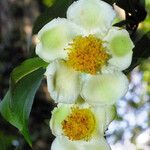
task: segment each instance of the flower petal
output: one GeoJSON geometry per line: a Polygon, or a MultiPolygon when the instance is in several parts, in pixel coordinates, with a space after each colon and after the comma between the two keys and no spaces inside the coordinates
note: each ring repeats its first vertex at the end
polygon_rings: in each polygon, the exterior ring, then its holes
{"type": "Polygon", "coordinates": [[[67,139],[64,137],[58,136],[60,137],[55,137],[57,138],[53,141],[52,145],[51,150],[61,150],[59,149],[64,150],[110,150],[110,148],[106,141],[103,137],[101,137],[97,140],[91,141],[92,142],[86,141],[87,142],[77,141],[71,141],[67,139]]]}
{"type": "Polygon", "coordinates": [[[83,87],[81,92],[81,96],[90,104],[101,105],[107,104],[105,105],[111,105],[113,104],[119,99],[123,96],[124,96],[127,91],[128,87],[128,80],[126,76],[122,73],[120,72],[116,72],[114,73],[106,74],[91,76],[91,77],[86,79],[84,83],[83,81],[83,87]]]}
{"type": "Polygon", "coordinates": [[[127,68],[131,64],[132,56],[132,50],[134,46],[134,45],[130,38],[129,34],[125,29],[121,29],[117,27],[114,27],[110,29],[107,35],[103,40],[107,42],[106,45],[106,46],[111,54],[112,54],[112,58],[109,61],[110,64],[116,66],[119,70],[123,70],[127,68]]]}
{"type": "Polygon", "coordinates": [[[68,8],[67,13],[67,18],[77,24],[81,26],[89,31],[94,30],[99,30],[102,32],[107,32],[110,27],[111,27],[112,21],[113,21],[116,14],[112,7],[108,4],[105,2],[98,0],[77,0],[79,1],[75,2],[68,8]]]}
{"type": "Polygon", "coordinates": [[[94,113],[96,118],[97,128],[95,136],[99,136],[100,135],[104,136],[105,129],[106,123],[106,116],[105,107],[103,107],[95,106],[93,109],[94,113]]]}
{"type": "Polygon", "coordinates": [[[64,137],[63,136],[59,136],[57,137],[56,137],[51,146],[51,149],[49,150],[78,150],[77,147],[74,142],[68,140],[64,137]]]}
{"type": "Polygon", "coordinates": [[[78,96],[80,92],[81,86],[80,84],[79,73],[68,67],[66,63],[62,61],[54,61],[54,62],[50,64],[47,68],[47,70],[45,74],[47,77],[48,90],[51,96],[55,101],[55,102],[64,103],[74,103],[78,96]]]}
{"type": "Polygon", "coordinates": [[[48,23],[40,30],[38,34],[39,42],[36,47],[36,54],[43,59],[48,62],[49,62],[52,60],[59,58],[66,58],[67,54],[67,53],[64,49],[67,44],[72,40],[74,36],[81,33],[81,31],[77,26],[66,19],[58,18],[56,19],[54,19],[48,23]]]}
{"type": "MultiPolygon", "coordinates": [[[[100,139],[90,142],[88,142],[81,144],[81,149],[79,150],[111,150],[110,147],[106,141],[103,137],[98,138],[100,139]]],[[[80,146],[79,144],[78,148],[80,146]]]]}
{"type": "Polygon", "coordinates": [[[115,119],[116,115],[117,111],[116,113],[116,109],[115,105],[109,105],[111,106],[107,106],[105,110],[106,114],[106,126],[105,130],[106,130],[111,122],[115,119]]]}
{"type": "Polygon", "coordinates": [[[61,124],[66,118],[69,114],[71,110],[69,109],[67,104],[62,104],[64,105],[59,104],[58,107],[54,108],[54,110],[52,112],[52,116],[50,122],[50,126],[52,133],[56,136],[61,135],[63,131],[62,130],[62,126],[61,124]]]}
{"type": "Polygon", "coordinates": [[[93,110],[97,121],[98,131],[98,135],[99,133],[98,137],[100,135],[104,135],[104,133],[111,121],[115,118],[116,114],[116,110],[115,110],[114,106],[110,105],[111,106],[107,105],[109,106],[106,105],[105,107],[105,105],[101,107],[99,106],[94,106],[94,109],[93,110]]]}

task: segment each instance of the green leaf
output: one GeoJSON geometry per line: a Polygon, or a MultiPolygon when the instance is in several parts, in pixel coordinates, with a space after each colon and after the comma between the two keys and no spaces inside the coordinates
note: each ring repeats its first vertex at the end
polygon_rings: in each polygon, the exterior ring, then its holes
{"type": "Polygon", "coordinates": [[[132,62],[130,66],[127,70],[123,71],[127,74],[128,73],[138,65],[140,64],[141,60],[145,59],[149,57],[150,57],[150,31],[146,33],[135,45],[135,46],[133,50],[133,57],[132,62]]]}
{"type": "Polygon", "coordinates": [[[141,6],[145,7],[146,2],[144,1],[146,0],[139,0],[139,2],[141,5],[141,6]]]}
{"type": "Polygon", "coordinates": [[[14,82],[14,86],[10,86],[10,87],[6,95],[0,104],[0,111],[3,117],[10,123],[17,128],[18,128],[25,138],[26,140],[29,144],[31,146],[32,144],[29,133],[28,126],[29,116],[33,102],[34,97],[37,90],[40,85],[42,79],[44,74],[45,70],[44,68],[40,67],[38,69],[33,65],[32,67],[32,64],[29,59],[28,61],[25,62],[20,66],[15,69],[14,70],[12,74],[13,75],[14,75],[13,79],[18,79],[13,81],[16,81],[14,82]],[[26,66],[29,66],[24,70],[23,68],[26,66]],[[31,69],[28,68],[31,66],[33,70],[32,72],[31,69]],[[23,71],[25,72],[19,72],[19,69],[23,71]],[[29,65],[23,65],[25,64],[31,64],[29,65]],[[29,62],[31,63],[26,63],[29,62]]]}
{"type": "Polygon", "coordinates": [[[38,57],[34,57],[36,58],[31,58],[25,61],[19,66],[14,69],[11,74],[11,84],[15,84],[21,79],[25,76],[29,74],[42,67],[45,67],[49,64],[47,63],[38,57]]]}
{"type": "Polygon", "coordinates": [[[39,16],[34,24],[33,30],[33,34],[37,34],[40,29],[47,23],[53,19],[59,17],[66,17],[66,13],[67,9],[75,0],[56,0],[54,4],[50,7],[47,9],[46,10],[44,13],[39,16]]]}

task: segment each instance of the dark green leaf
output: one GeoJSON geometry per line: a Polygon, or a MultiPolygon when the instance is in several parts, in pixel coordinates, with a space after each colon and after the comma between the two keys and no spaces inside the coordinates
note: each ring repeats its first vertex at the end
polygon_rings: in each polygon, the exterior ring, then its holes
{"type": "Polygon", "coordinates": [[[59,17],[66,17],[66,13],[67,9],[75,0],[56,0],[56,2],[42,14],[39,16],[34,24],[33,30],[33,34],[37,34],[40,29],[47,23],[53,19],[59,17]]]}
{"type": "Polygon", "coordinates": [[[15,84],[21,79],[25,76],[29,74],[42,67],[45,67],[49,64],[45,62],[41,59],[38,57],[34,57],[36,58],[31,58],[25,61],[19,66],[14,69],[11,74],[11,84],[15,84]]]}
{"type": "Polygon", "coordinates": [[[134,48],[133,51],[133,57],[131,65],[126,71],[125,69],[125,73],[128,73],[138,65],[140,64],[141,60],[145,59],[149,57],[150,57],[150,31],[148,32],[136,43],[134,48]]]}
{"type": "Polygon", "coordinates": [[[24,76],[19,80],[18,81],[13,88],[11,86],[9,89],[6,95],[0,104],[0,111],[2,115],[6,120],[17,128],[18,128],[25,138],[26,140],[29,144],[31,147],[31,140],[29,135],[28,124],[29,116],[33,102],[34,97],[37,90],[40,84],[43,77],[43,75],[45,71],[45,69],[41,68],[39,68],[30,73],[25,76],[24,76]]]}
{"type": "Polygon", "coordinates": [[[145,7],[145,0],[139,0],[139,2],[141,5],[141,6],[145,7]]]}

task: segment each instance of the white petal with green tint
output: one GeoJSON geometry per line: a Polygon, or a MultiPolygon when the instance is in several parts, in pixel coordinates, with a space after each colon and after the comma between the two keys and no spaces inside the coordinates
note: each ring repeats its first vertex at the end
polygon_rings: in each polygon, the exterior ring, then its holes
{"type": "Polygon", "coordinates": [[[134,46],[134,45],[130,38],[129,34],[126,30],[116,27],[112,27],[109,31],[107,35],[103,40],[106,41],[106,46],[109,51],[112,55],[112,57],[109,61],[110,64],[113,65],[119,69],[119,70],[123,70],[127,68],[131,64],[132,56],[132,50],[134,46]]]}
{"type": "Polygon", "coordinates": [[[98,126],[97,132],[98,130],[98,136],[104,135],[105,130],[107,129],[109,125],[115,117],[116,115],[116,111],[114,106],[112,105],[104,105],[102,106],[96,106],[92,107],[95,109],[93,109],[96,119],[98,123],[97,128],[98,126]]]}
{"type": "Polygon", "coordinates": [[[95,135],[96,136],[100,137],[98,136],[104,136],[104,134],[106,127],[106,111],[105,113],[106,107],[102,107],[96,106],[91,108],[94,108],[92,109],[95,115],[97,125],[96,129],[97,127],[95,135]]]}
{"type": "Polygon", "coordinates": [[[97,140],[95,140],[91,142],[87,142],[81,143],[82,144],[78,146],[78,148],[77,150],[80,149],[78,150],[111,150],[110,147],[107,142],[104,138],[105,137],[101,137],[97,140]],[[79,148],[79,147],[81,146],[81,148],[79,148]]]}
{"type": "Polygon", "coordinates": [[[98,0],[80,0],[76,2],[75,2],[68,8],[67,13],[67,18],[77,24],[88,30],[88,31],[97,30],[99,29],[102,32],[107,32],[107,31],[111,26],[113,20],[115,16],[115,12],[111,6],[105,2],[98,0]]]}
{"type": "Polygon", "coordinates": [[[45,74],[47,77],[48,90],[51,96],[55,101],[55,102],[64,103],[74,103],[78,96],[80,92],[81,86],[80,84],[79,73],[68,67],[66,63],[62,61],[54,61],[54,62],[50,64],[47,68],[47,70],[45,74]]]}
{"type": "Polygon", "coordinates": [[[126,76],[122,73],[120,72],[116,72],[114,73],[104,74],[100,75],[90,76],[92,77],[88,79],[84,82],[83,87],[81,93],[81,95],[87,102],[88,103],[95,105],[104,105],[104,104],[108,105],[112,105],[113,104],[119,99],[126,94],[128,87],[128,80],[126,76]]]}
{"type": "Polygon", "coordinates": [[[106,130],[111,122],[115,119],[117,111],[116,113],[116,106],[114,105],[109,105],[104,107],[107,107],[105,108],[106,116],[106,126],[105,130],[106,130]]]}
{"type": "Polygon", "coordinates": [[[36,54],[43,59],[48,62],[49,62],[58,58],[66,58],[67,54],[67,53],[64,49],[67,45],[70,41],[71,42],[74,37],[82,32],[76,25],[70,22],[66,19],[56,18],[58,19],[54,19],[47,24],[40,30],[38,34],[39,42],[36,47],[36,54]]]}
{"type": "Polygon", "coordinates": [[[68,105],[66,104],[67,105],[63,104],[64,105],[59,104],[58,107],[54,108],[54,110],[52,112],[52,116],[50,122],[50,127],[53,134],[53,135],[57,136],[62,134],[62,126],[61,124],[66,118],[69,114],[71,110],[69,108],[68,110],[68,105]]]}
{"type": "Polygon", "coordinates": [[[98,140],[94,140],[90,142],[88,141],[71,141],[63,137],[56,137],[56,138],[53,142],[51,148],[51,150],[110,150],[110,148],[108,144],[104,138],[102,137],[101,136],[98,140]]]}
{"type": "Polygon", "coordinates": [[[127,69],[130,65],[132,61],[132,56],[133,52],[131,52],[126,55],[122,57],[118,57],[114,55],[113,56],[112,58],[108,60],[108,63],[115,67],[116,67],[116,71],[117,69],[121,71],[127,69]]]}
{"type": "Polygon", "coordinates": [[[51,149],[49,150],[79,150],[77,149],[77,145],[75,145],[75,143],[66,139],[64,136],[60,136],[56,137],[51,146],[51,149]]]}

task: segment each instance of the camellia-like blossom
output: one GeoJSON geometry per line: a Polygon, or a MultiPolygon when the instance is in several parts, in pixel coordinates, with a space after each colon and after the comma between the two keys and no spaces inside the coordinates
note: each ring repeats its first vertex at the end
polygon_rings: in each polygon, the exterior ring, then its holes
{"type": "Polygon", "coordinates": [[[121,98],[126,92],[128,88],[128,80],[122,72],[122,70],[126,69],[130,64],[132,59],[132,50],[134,46],[129,36],[128,32],[124,29],[111,26],[116,14],[112,7],[108,4],[100,0],[80,0],[75,2],[68,8],[67,13],[67,19],[61,18],[54,19],[47,24],[38,32],[39,42],[36,47],[36,54],[44,60],[50,63],[45,74],[47,77],[48,89],[50,93],[52,98],[57,102],[66,103],[75,103],[75,101],[80,95],[87,102],[94,105],[101,104],[101,105],[105,104],[110,105],[115,103],[117,99],[121,98]]]}
{"type": "Polygon", "coordinates": [[[94,107],[93,107],[86,103],[81,103],[83,104],[59,104],[52,112],[52,116],[50,122],[50,127],[52,131],[52,132],[56,137],[56,138],[53,143],[52,146],[51,150],[61,150],[59,149],[65,150],[69,149],[74,150],[78,150],[76,149],[83,150],[95,150],[99,149],[104,150],[110,150],[110,148],[103,136],[104,136],[104,132],[108,126],[109,123],[114,119],[115,115],[115,110],[114,106],[94,107]]]}

